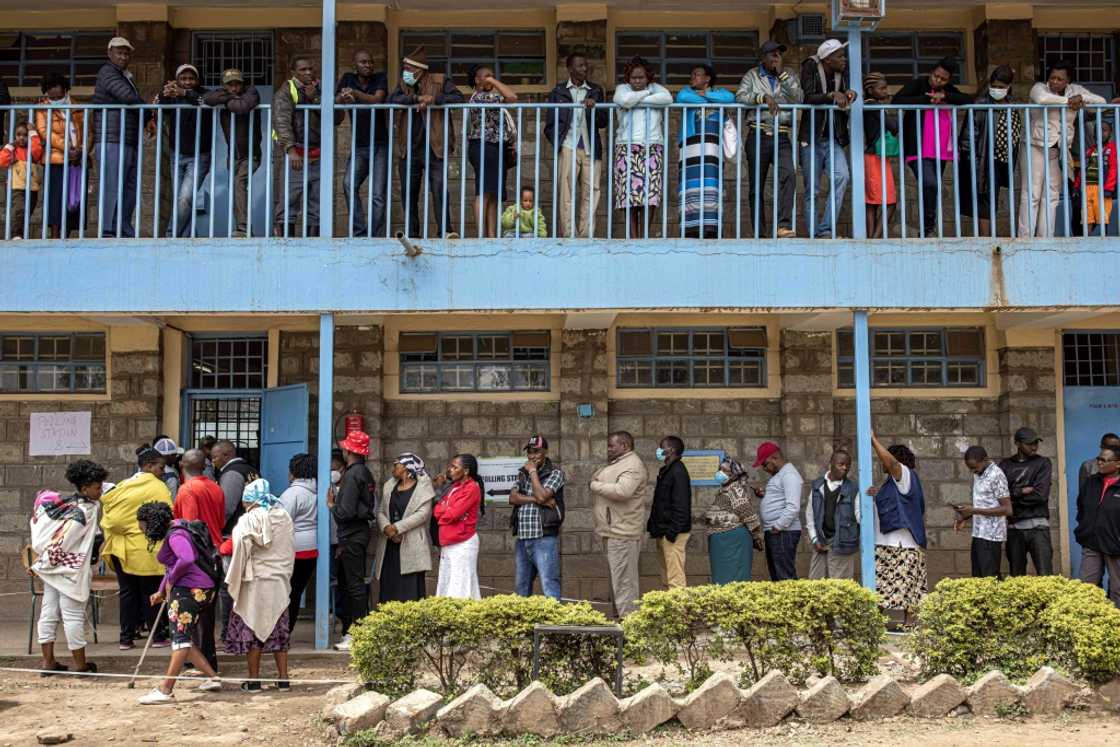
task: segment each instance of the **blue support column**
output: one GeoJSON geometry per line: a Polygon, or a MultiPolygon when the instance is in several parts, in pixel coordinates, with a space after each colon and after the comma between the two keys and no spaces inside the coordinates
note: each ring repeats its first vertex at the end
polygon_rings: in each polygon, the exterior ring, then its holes
{"type": "Polygon", "coordinates": [[[322,22],[321,123],[320,190],[320,237],[333,238],[334,207],[333,198],[334,191],[335,137],[334,123],[335,105],[336,46],[336,0],[323,0],[322,22]]]}
{"type": "Polygon", "coordinates": [[[862,46],[862,31],[858,29],[849,29],[849,44],[848,48],[850,84],[857,96],[851,107],[850,128],[850,166],[852,201],[852,222],[853,238],[858,240],[867,238],[863,152],[865,150],[863,124],[862,46]]]}
{"type": "Polygon", "coordinates": [[[875,591],[876,585],[874,556],[875,544],[875,517],[873,500],[868,491],[872,484],[870,373],[868,315],[867,310],[856,310],[853,314],[853,328],[856,401],[857,456],[860,509],[860,535],[861,577],[864,587],[875,591]]]}
{"type": "Polygon", "coordinates": [[[315,578],[315,649],[327,649],[330,644],[330,518],[327,503],[327,491],[330,485],[331,455],[333,444],[333,379],[334,319],[331,313],[320,314],[319,361],[317,471],[318,478],[317,543],[318,553],[315,578]]]}

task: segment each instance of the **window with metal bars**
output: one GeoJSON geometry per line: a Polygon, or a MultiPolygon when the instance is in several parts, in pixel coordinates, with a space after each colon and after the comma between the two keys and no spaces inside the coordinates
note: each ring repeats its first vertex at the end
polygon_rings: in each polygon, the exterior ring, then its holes
{"type": "Polygon", "coordinates": [[[189,444],[198,444],[205,436],[213,436],[220,440],[229,440],[235,444],[238,454],[254,465],[259,465],[260,445],[261,401],[260,396],[212,397],[204,394],[191,396],[189,444]]]}
{"type": "Polygon", "coordinates": [[[1068,332],[1063,334],[1063,377],[1065,386],[1120,386],[1120,332],[1068,332]]]}
{"type": "MultiPolygon", "coordinates": [[[[950,388],[985,386],[985,356],[984,331],[979,328],[903,328],[903,329],[871,329],[871,386],[876,387],[909,388],[945,387],[950,388]]],[[[839,388],[854,388],[854,342],[852,329],[848,328],[837,331],[837,376],[839,388]]]]}
{"type": "Polygon", "coordinates": [[[519,331],[515,332],[448,333],[403,333],[399,341],[400,371],[400,392],[405,393],[520,391],[548,391],[550,387],[550,358],[551,340],[549,331],[519,331]]]}
{"type": "Polygon", "coordinates": [[[722,74],[726,82],[738,79],[750,66],[758,64],[758,34],[754,31],[713,31],[693,29],[691,30],[666,31],[623,30],[616,33],[615,42],[616,80],[621,81],[626,63],[634,56],[641,56],[654,66],[658,81],[663,85],[678,87],[688,85],[692,69],[701,64],[710,64],[718,75],[722,74]]]}
{"type": "Polygon", "coordinates": [[[247,84],[271,86],[274,82],[274,37],[272,31],[235,31],[231,32],[193,32],[194,63],[199,69],[203,85],[211,87],[222,86],[222,71],[234,67],[241,71],[247,84]]]}
{"type": "Polygon", "coordinates": [[[890,85],[903,85],[916,78],[927,75],[938,61],[947,57],[956,61],[959,67],[957,79],[958,84],[964,74],[963,62],[965,55],[963,34],[957,32],[937,31],[917,32],[874,32],[867,35],[866,47],[867,53],[864,58],[864,72],[876,71],[883,74],[890,85]]]}
{"type": "Polygon", "coordinates": [[[1075,64],[1074,81],[1109,99],[1114,95],[1117,72],[1115,49],[1115,40],[1112,34],[1104,33],[1047,33],[1039,35],[1039,77],[1044,79],[1052,65],[1061,60],[1070,60],[1075,64]]]}
{"type": "Polygon", "coordinates": [[[490,66],[498,78],[508,85],[542,85],[547,82],[546,67],[546,35],[543,29],[494,30],[490,29],[457,29],[453,30],[405,30],[400,33],[400,47],[403,55],[419,46],[424,46],[428,55],[430,70],[447,74],[457,85],[472,85],[468,72],[476,65],[490,66]]]}
{"type": "Polygon", "coordinates": [[[267,385],[268,343],[266,336],[194,336],[191,341],[191,387],[197,389],[262,389],[267,385]]]}
{"type": "Polygon", "coordinates": [[[616,381],[619,388],[721,388],[766,386],[766,331],[761,328],[645,328],[641,329],[619,329],[617,334],[616,381]]]}
{"type": "Polygon", "coordinates": [[[44,333],[0,332],[0,393],[105,393],[107,378],[105,333],[44,333]]]}
{"type": "Polygon", "coordinates": [[[27,31],[0,33],[0,76],[11,86],[39,86],[48,73],[61,74],[69,80],[72,86],[94,86],[99,68],[107,62],[106,51],[107,45],[113,34],[112,30],[98,31],[27,31]]]}

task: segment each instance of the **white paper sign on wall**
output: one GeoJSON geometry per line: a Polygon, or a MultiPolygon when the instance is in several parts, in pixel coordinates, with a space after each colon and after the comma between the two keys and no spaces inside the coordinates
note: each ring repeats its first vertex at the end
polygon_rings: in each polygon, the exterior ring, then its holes
{"type": "Polygon", "coordinates": [[[54,412],[34,413],[30,414],[30,433],[29,456],[76,455],[91,455],[91,414],[88,410],[80,412],[54,412]]]}
{"type": "Polygon", "coordinates": [[[489,503],[507,503],[511,491],[516,485],[518,471],[526,462],[526,457],[514,457],[484,458],[479,459],[479,472],[485,484],[486,493],[485,500],[489,503]]]}

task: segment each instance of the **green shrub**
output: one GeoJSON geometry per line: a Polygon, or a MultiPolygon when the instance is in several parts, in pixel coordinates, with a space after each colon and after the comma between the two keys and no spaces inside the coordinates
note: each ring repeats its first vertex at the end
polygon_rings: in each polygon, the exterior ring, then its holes
{"type": "Polygon", "coordinates": [[[745,686],[758,680],[771,669],[778,669],[793,681],[802,684],[810,675],[833,675],[844,681],[864,680],[876,672],[877,651],[885,631],[885,621],[877,605],[877,596],[851,581],[829,581],[747,582],[718,586],[691,587],[644,594],[639,610],[623,622],[630,654],[638,658],[649,656],[666,665],[673,665],[687,677],[686,689],[694,689],[711,674],[710,660],[731,660],[741,647],[740,682],[745,686]]]}
{"type": "MultiPolygon", "coordinates": [[[[503,595],[477,600],[461,600],[432,597],[415,602],[383,604],[352,629],[352,667],[377,691],[396,697],[414,688],[420,675],[437,679],[444,695],[455,695],[479,681],[503,697],[510,697],[531,682],[532,636],[534,625],[606,625],[609,621],[587,603],[565,604],[540,596],[527,597],[503,595]]],[[[615,649],[613,639],[590,636],[546,636],[541,645],[541,681],[559,695],[570,692],[597,675],[611,683],[615,665],[615,649]]]]}
{"type": "Polygon", "coordinates": [[[924,677],[949,673],[968,683],[996,668],[1014,680],[1023,681],[1044,664],[1092,681],[1107,680],[1120,674],[1120,613],[1097,587],[1057,576],[1012,578],[1001,582],[995,579],[948,579],[941,581],[919,606],[917,626],[907,645],[920,658],[924,677]]]}

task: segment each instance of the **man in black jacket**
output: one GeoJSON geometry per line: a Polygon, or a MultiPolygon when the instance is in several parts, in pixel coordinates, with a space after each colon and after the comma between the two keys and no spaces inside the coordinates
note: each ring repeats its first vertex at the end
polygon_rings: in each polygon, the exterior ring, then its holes
{"type": "Polygon", "coordinates": [[[560,529],[565,513],[563,488],[565,483],[565,474],[548,459],[548,442],[543,436],[533,435],[524,448],[527,454],[526,464],[519,470],[516,485],[511,491],[509,501],[514,508],[510,521],[513,534],[517,537],[515,551],[515,592],[522,596],[531,596],[534,578],[539,575],[543,595],[559,600],[561,596],[560,529]]]}
{"type": "Polygon", "coordinates": [[[560,83],[550,92],[547,99],[548,103],[565,104],[575,103],[580,106],[545,110],[544,134],[557,148],[557,162],[555,166],[559,197],[559,235],[566,238],[577,236],[573,231],[576,213],[580,213],[578,235],[587,238],[593,235],[593,220],[601,195],[600,183],[604,142],[599,130],[607,126],[609,116],[606,107],[595,108],[607,100],[603,87],[588,80],[590,68],[587,58],[583,54],[576,52],[569,55],[566,62],[569,75],[568,80],[560,83]],[[572,200],[572,180],[579,180],[574,204],[572,200]]]}
{"type": "Polygon", "coordinates": [[[1099,587],[1106,568],[1109,576],[1108,597],[1120,608],[1120,449],[1102,448],[1097,458],[1098,472],[1087,479],[1081,487],[1077,501],[1075,538],[1082,548],[1080,580],[1099,587]]]}
{"type": "MultiPolygon", "coordinates": [[[[167,82],[156,100],[157,104],[179,107],[192,107],[193,109],[170,109],[162,113],[167,127],[167,141],[172,153],[171,162],[174,169],[175,204],[168,217],[166,237],[181,237],[194,234],[194,214],[198,211],[197,190],[202,187],[211,167],[212,123],[213,113],[200,108],[208,90],[200,86],[199,72],[194,65],[187,63],[177,68],[175,80],[167,82]]],[[[148,125],[154,129],[154,120],[148,125]]]]}
{"type": "Polygon", "coordinates": [[[656,540],[663,581],[669,588],[686,586],[685,551],[691,529],[691,480],[687,469],[681,460],[685,448],[682,440],[673,434],[661,440],[657,453],[658,461],[664,463],[658,473],[649,520],[647,526],[650,536],[656,540]]]}
{"type": "Polygon", "coordinates": [[[368,592],[366,584],[367,551],[371,535],[371,524],[375,517],[374,494],[374,480],[365,462],[369,454],[369,436],[362,431],[351,431],[338,445],[342,450],[346,465],[337,489],[328,502],[337,527],[337,582],[346,602],[338,612],[344,638],[334,646],[338,650],[347,651],[350,647],[349,627],[368,613],[368,592]]]}
{"type": "Polygon", "coordinates": [[[252,114],[260,104],[260,95],[254,85],[246,85],[243,74],[236,67],[223,71],[223,87],[206,94],[203,101],[207,106],[221,108],[220,116],[221,126],[228,145],[234,149],[234,210],[236,222],[233,237],[244,237],[248,235],[249,223],[248,185],[252,172],[261,162],[261,141],[263,113],[252,114]]]}
{"type": "Polygon", "coordinates": [[[96,144],[95,153],[102,161],[99,179],[99,193],[101,237],[135,237],[133,215],[136,205],[137,152],[140,146],[141,120],[151,119],[151,111],[144,114],[132,107],[145,103],[128,69],[134,47],[124,37],[114,37],[108,44],[109,62],[102,66],[97,75],[92,103],[109,105],[116,107],[97,111],[93,132],[96,144]],[[121,194],[118,206],[118,189],[121,194]]]}
{"type": "Polygon", "coordinates": [[[1026,575],[1028,553],[1032,561],[1037,575],[1052,575],[1053,569],[1048,506],[1052,479],[1052,467],[1051,460],[1038,454],[1040,439],[1033,429],[1025,427],[1017,430],[1014,435],[1016,453],[1000,462],[999,466],[1006,476],[1010,492],[1013,512],[1008,521],[1006,551],[1011,576],[1026,575]]]}

